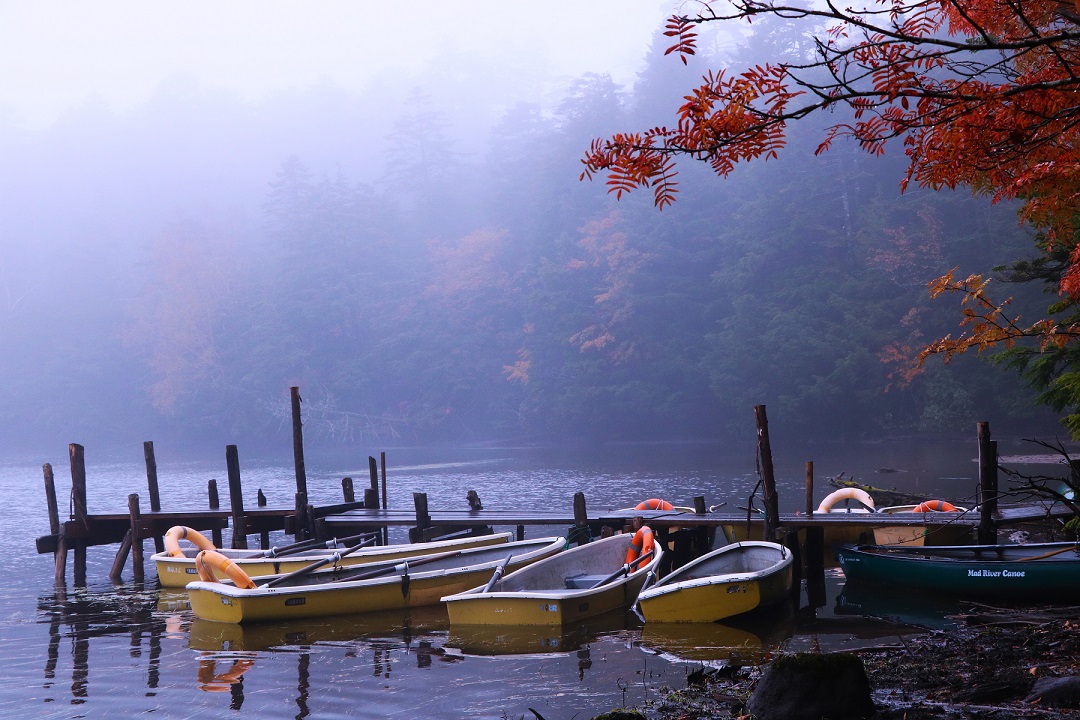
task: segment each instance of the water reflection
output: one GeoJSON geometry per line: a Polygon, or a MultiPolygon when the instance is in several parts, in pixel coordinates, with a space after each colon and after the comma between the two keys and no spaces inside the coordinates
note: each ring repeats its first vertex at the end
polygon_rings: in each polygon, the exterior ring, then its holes
{"type": "Polygon", "coordinates": [[[93,638],[126,634],[130,636],[128,653],[131,658],[142,658],[144,638],[148,655],[146,684],[149,690],[157,689],[160,680],[161,638],[170,630],[163,618],[155,617],[156,593],[137,585],[112,588],[104,592],[83,588],[70,592],[63,586],[56,588],[55,593],[38,597],[38,613],[48,625],[48,642],[44,672],[46,690],[53,686],[62,654],[62,641],[66,636],[71,642],[71,658],[72,672],[70,690],[72,704],[83,704],[90,695],[89,678],[90,642],[93,638]]]}
{"type": "Polygon", "coordinates": [[[718,662],[733,665],[757,665],[766,661],[770,655],[796,632],[796,618],[793,603],[784,603],[765,612],[734,619],[724,623],[646,623],[642,629],[641,642],[643,649],[670,658],[703,662],[718,662]]]}
{"type": "Polygon", "coordinates": [[[311,646],[315,644],[352,646],[373,643],[411,650],[415,635],[435,633],[450,627],[446,609],[440,605],[342,616],[334,616],[291,621],[242,624],[224,623],[192,618],[188,638],[189,647],[203,651],[252,651],[311,646]]]}
{"type": "Polygon", "coordinates": [[[640,623],[626,611],[618,610],[594,617],[577,624],[559,627],[499,625],[451,626],[447,645],[457,649],[466,654],[479,656],[566,653],[585,650],[601,636],[615,635],[633,628],[640,627],[640,623]]]}
{"type": "Polygon", "coordinates": [[[953,617],[962,610],[962,602],[947,598],[906,592],[901,588],[889,588],[848,580],[837,597],[834,612],[838,615],[880,619],[890,622],[927,628],[946,630],[957,626],[953,617]]]}

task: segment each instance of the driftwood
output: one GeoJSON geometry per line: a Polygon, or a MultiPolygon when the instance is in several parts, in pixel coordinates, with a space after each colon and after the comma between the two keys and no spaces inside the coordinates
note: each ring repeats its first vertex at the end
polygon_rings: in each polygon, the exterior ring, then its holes
{"type": "Polygon", "coordinates": [[[928,500],[938,499],[926,495],[902,492],[895,488],[887,489],[859,483],[844,477],[844,472],[837,476],[828,480],[829,485],[839,489],[848,488],[856,488],[868,493],[874,500],[877,507],[918,504],[928,500]]]}

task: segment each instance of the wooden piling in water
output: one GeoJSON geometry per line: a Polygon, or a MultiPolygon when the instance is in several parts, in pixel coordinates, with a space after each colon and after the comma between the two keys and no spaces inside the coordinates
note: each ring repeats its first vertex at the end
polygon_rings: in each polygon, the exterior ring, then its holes
{"type": "Polygon", "coordinates": [[[998,508],[998,465],[997,442],[990,439],[989,422],[979,422],[977,426],[979,455],[979,492],[980,522],[977,533],[979,544],[997,544],[997,534],[994,516],[998,508]]]}
{"type": "MultiPolygon", "coordinates": [[[[262,550],[266,550],[270,549],[270,538],[268,530],[260,530],[260,547],[262,550]]],[[[257,503],[258,507],[262,508],[267,506],[267,499],[261,487],[259,488],[257,494],[257,503]]]]}
{"type": "MultiPolygon", "coordinates": [[[[380,452],[381,486],[381,505],[383,509],[388,509],[387,494],[386,469],[386,452],[380,452]]],[[[389,544],[388,531],[388,526],[384,525],[382,529],[382,541],[383,545],[389,544]]]]}
{"type": "Polygon", "coordinates": [[[778,499],[776,493],[774,470],[769,437],[766,406],[760,405],[754,407],[758,436],[757,450],[761,469],[764,496],[765,514],[763,533],[763,538],[768,541],[775,541],[779,523],[778,499]]]}
{"type": "MultiPolygon", "coordinates": [[[[144,454],[147,476],[150,505],[152,513],[161,511],[156,459],[152,441],[144,441],[144,454]]],[[[154,540],[156,552],[164,552],[163,537],[155,535],[154,540]]]]}
{"type": "MultiPolygon", "coordinates": [[[[89,531],[89,526],[87,506],[87,496],[84,449],[81,445],[73,443],[69,445],[69,456],[72,482],[71,495],[72,519],[81,524],[84,530],[89,531]]],[[[75,585],[79,587],[86,586],[86,544],[84,540],[74,539],[70,544],[73,550],[73,572],[75,585]]]]}
{"type": "Polygon", "coordinates": [[[237,445],[228,445],[226,449],[226,456],[232,517],[232,539],[231,548],[236,549],[247,549],[246,526],[242,493],[242,488],[237,449],[237,445]]]}
{"type": "Polygon", "coordinates": [[[133,494],[128,495],[128,506],[131,525],[131,549],[133,576],[136,583],[144,583],[143,551],[141,533],[141,514],[138,494],[133,494]]]}
{"type": "MultiPolygon", "coordinates": [[[[302,399],[299,393],[299,387],[290,387],[292,418],[294,466],[295,470],[296,492],[307,498],[308,493],[304,453],[301,408],[302,399]]],[[[306,511],[306,500],[304,504],[297,503],[296,532],[296,540],[303,540],[311,537],[308,533],[309,520],[305,517],[306,511]]]]}
{"type": "MultiPolygon", "coordinates": [[[[215,511],[220,508],[220,502],[216,479],[210,479],[208,482],[208,499],[209,509],[215,511]]],[[[219,548],[223,547],[222,531],[218,528],[212,529],[212,541],[215,547],[219,548]]]]}
{"type": "Polygon", "coordinates": [[[355,493],[353,481],[351,477],[344,477],[342,480],[342,487],[343,501],[347,503],[355,502],[355,493]]]}
{"type": "Polygon", "coordinates": [[[424,531],[430,526],[431,520],[428,510],[428,499],[426,493],[414,492],[413,495],[416,520],[416,526],[409,530],[410,542],[421,542],[423,539],[424,531]]]}

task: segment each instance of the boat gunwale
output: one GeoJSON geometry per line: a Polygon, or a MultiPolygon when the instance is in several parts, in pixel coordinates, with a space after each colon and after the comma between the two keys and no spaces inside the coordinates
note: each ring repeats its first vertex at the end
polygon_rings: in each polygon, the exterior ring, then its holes
{"type": "Polygon", "coordinates": [[[784,552],[781,560],[770,567],[755,571],[716,574],[677,581],[678,573],[716,558],[727,552],[736,552],[742,547],[753,545],[759,547],[765,546],[769,549],[776,547],[786,550],[782,545],[765,541],[742,541],[719,548],[681,567],[656,584],[641,591],[639,601],[662,596],[678,591],[732,583],[751,582],[759,581],[783,571],[792,566],[794,561],[793,554],[789,551],[784,552]]]}
{"type": "MultiPolygon", "coordinates": [[[[335,592],[401,582],[402,574],[389,572],[388,575],[363,579],[332,581],[275,587],[268,587],[264,584],[250,589],[240,588],[230,581],[194,581],[184,586],[187,591],[203,591],[230,597],[249,599],[294,593],[312,593],[335,592]]],[[[528,561],[520,570],[537,561],[560,554],[559,546],[566,541],[560,535],[520,541],[525,544],[536,545],[535,549],[513,556],[511,566],[522,559],[528,561]]],[[[414,582],[451,575],[494,570],[506,558],[495,558],[484,563],[408,573],[410,581],[414,582]]],[[[392,567],[410,560],[418,560],[427,556],[419,556],[388,561],[383,567],[392,567]]],[[[484,551],[505,550],[515,542],[478,548],[484,551]]],[[[331,574],[335,570],[317,570],[311,574],[317,577],[320,573],[331,574]]],[[[260,576],[257,581],[267,582],[278,576],[260,576]]],[[[374,570],[374,566],[366,565],[359,568],[349,568],[363,572],[363,568],[374,570]]]]}

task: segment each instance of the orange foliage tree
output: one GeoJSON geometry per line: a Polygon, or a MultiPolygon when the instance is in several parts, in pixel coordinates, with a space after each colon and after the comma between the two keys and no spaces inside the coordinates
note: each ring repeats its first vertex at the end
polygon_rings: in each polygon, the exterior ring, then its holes
{"type": "MultiPolygon", "coordinates": [[[[819,154],[841,138],[854,139],[867,153],[882,154],[887,143],[901,142],[910,161],[900,187],[912,184],[935,189],[966,187],[993,200],[1020,200],[1020,218],[1040,233],[1039,249],[1066,260],[1053,279],[1062,295],[1074,302],[1080,297],[1080,246],[1077,242],[1080,201],[1080,7],[1051,0],[872,0],[856,7],[819,2],[800,6],[754,0],[704,1],[697,16],[671,16],[665,30],[673,43],[667,52],[685,59],[696,52],[697,30],[703,23],[747,21],[764,18],[806,23],[813,32],[813,49],[804,59],[760,65],[737,72],[726,69],[708,73],[678,109],[674,124],[595,140],[584,157],[583,180],[605,174],[610,191],[618,196],[639,188],[650,189],[660,209],[675,201],[677,190],[676,160],[684,156],[708,163],[719,176],[727,176],[740,161],[774,158],[784,146],[788,123],[845,106],[849,111],[820,138],[819,154]]],[[[1022,338],[1035,339],[1036,352],[1057,352],[1080,334],[1075,314],[1063,321],[1048,318],[1025,324],[1008,314],[1008,301],[993,300],[984,275],[957,278],[951,273],[931,283],[931,294],[958,293],[963,297],[964,329],[957,337],[945,337],[923,348],[918,360],[940,353],[946,360],[971,348],[1009,347],[1022,338]]]]}

